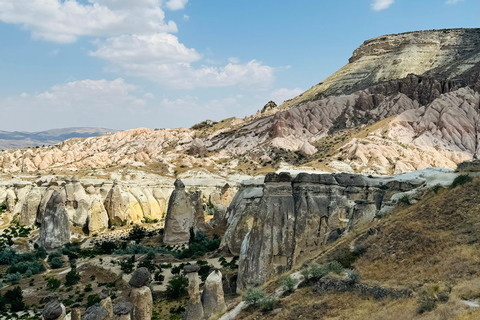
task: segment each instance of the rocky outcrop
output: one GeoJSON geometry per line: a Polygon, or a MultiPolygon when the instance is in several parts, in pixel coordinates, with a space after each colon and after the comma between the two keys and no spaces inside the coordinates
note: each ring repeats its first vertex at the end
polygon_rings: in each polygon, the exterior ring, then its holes
{"type": "Polygon", "coordinates": [[[115,316],[114,319],[117,320],[130,320],[132,316],[130,316],[133,306],[130,302],[126,301],[120,301],[115,304],[113,308],[113,312],[115,316]]]}
{"type": "Polygon", "coordinates": [[[348,64],[326,79],[297,97],[283,104],[283,108],[292,106],[296,104],[323,96],[349,94],[390,80],[401,79],[412,73],[421,76],[425,76],[440,79],[450,79],[460,86],[474,85],[478,76],[479,67],[480,29],[445,29],[437,30],[416,31],[399,34],[385,35],[365,41],[362,45],[353,52],[348,64]]]}
{"type": "Polygon", "coordinates": [[[82,317],[82,320],[107,320],[111,319],[109,311],[100,303],[96,303],[88,308],[85,312],[82,317]]]}
{"type": "Polygon", "coordinates": [[[222,280],[222,274],[219,270],[215,270],[208,276],[205,282],[204,289],[201,298],[201,302],[203,306],[204,314],[205,318],[208,319],[220,315],[226,311],[227,309],[224,298],[224,294],[222,280]]]}
{"type": "Polygon", "coordinates": [[[201,299],[201,294],[199,288],[201,281],[198,275],[199,267],[198,265],[187,265],[184,269],[184,273],[188,279],[188,287],[189,301],[184,314],[183,319],[186,320],[204,320],[204,311],[201,299]]]}
{"type": "Polygon", "coordinates": [[[70,230],[68,218],[63,199],[58,192],[54,191],[51,196],[46,205],[45,213],[43,215],[40,228],[40,236],[37,243],[47,249],[52,249],[61,247],[70,242],[70,230]]]}
{"type": "Polygon", "coordinates": [[[203,213],[203,206],[198,192],[194,192],[190,194],[185,191],[185,186],[181,180],[176,180],[174,184],[175,189],[169,199],[168,208],[165,220],[165,224],[164,243],[171,245],[180,245],[188,243],[190,239],[191,231],[195,232],[205,228],[205,221],[203,213]]]}
{"type": "Polygon", "coordinates": [[[145,268],[143,267],[136,270],[131,279],[129,283],[132,287],[130,295],[130,301],[133,307],[131,320],[150,320],[152,316],[153,308],[153,300],[152,293],[150,289],[147,285],[151,281],[151,277],[150,272],[145,268]]]}
{"type": "Polygon", "coordinates": [[[45,306],[42,312],[42,319],[45,320],[62,320],[65,318],[66,314],[66,310],[64,305],[57,299],[51,299],[45,306]]]}
{"type": "MultiPolygon", "coordinates": [[[[253,212],[253,225],[243,239],[240,251],[239,270],[237,282],[238,292],[248,286],[258,286],[275,276],[291,269],[293,265],[302,263],[317,250],[328,243],[334,241],[344,232],[363,224],[370,223],[381,210],[391,210],[394,197],[424,185],[425,179],[401,177],[377,178],[351,174],[312,174],[300,173],[294,179],[287,173],[272,173],[266,175],[263,191],[257,210],[253,212]]],[[[224,243],[238,243],[241,239],[230,233],[225,235],[224,243]]]]}
{"type": "Polygon", "coordinates": [[[221,242],[220,249],[229,253],[235,256],[239,256],[243,239],[252,227],[254,218],[257,212],[260,201],[263,195],[263,182],[248,181],[244,181],[227,210],[226,214],[227,228],[221,242]]]}

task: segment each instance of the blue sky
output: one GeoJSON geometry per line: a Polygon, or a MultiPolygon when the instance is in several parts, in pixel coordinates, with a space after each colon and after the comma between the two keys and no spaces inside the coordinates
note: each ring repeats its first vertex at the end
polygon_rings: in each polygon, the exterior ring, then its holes
{"type": "Polygon", "coordinates": [[[254,113],[271,99],[279,103],[298,94],[321,81],[347,63],[354,49],[367,39],[385,34],[417,30],[468,27],[479,27],[480,2],[476,0],[355,0],[320,1],[316,0],[276,1],[164,0],[0,0],[0,108],[3,120],[0,130],[38,131],[53,128],[77,126],[91,126],[121,129],[140,127],[159,128],[187,127],[206,119],[219,120],[231,116],[244,117],[254,113]]]}

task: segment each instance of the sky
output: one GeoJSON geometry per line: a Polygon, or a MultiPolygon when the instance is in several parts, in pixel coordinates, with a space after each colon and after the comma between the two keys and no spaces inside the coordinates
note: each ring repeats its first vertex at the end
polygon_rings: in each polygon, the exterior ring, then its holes
{"type": "Polygon", "coordinates": [[[297,95],[323,80],[347,63],[353,51],[365,40],[382,35],[418,30],[453,28],[480,28],[480,1],[476,0],[274,0],[4,0],[0,0],[0,131],[36,131],[67,127],[99,127],[122,130],[140,127],[155,128],[169,128],[188,127],[207,119],[216,121],[233,116],[244,117],[255,113],[271,99],[278,104],[297,95]]]}

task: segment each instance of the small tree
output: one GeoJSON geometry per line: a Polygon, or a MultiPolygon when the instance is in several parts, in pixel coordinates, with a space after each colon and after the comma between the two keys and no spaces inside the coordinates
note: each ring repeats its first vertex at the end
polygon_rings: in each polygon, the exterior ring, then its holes
{"type": "Polygon", "coordinates": [[[61,284],[60,280],[59,280],[55,278],[51,277],[46,279],[47,281],[47,289],[51,291],[54,291],[58,289],[59,288],[61,284]]]}
{"type": "Polygon", "coordinates": [[[17,286],[13,289],[7,291],[4,296],[4,302],[5,304],[10,305],[10,311],[15,312],[23,311],[25,308],[25,304],[23,301],[23,294],[21,288],[17,286]]]}
{"type": "Polygon", "coordinates": [[[76,284],[80,281],[81,278],[79,274],[77,273],[76,268],[72,268],[66,275],[65,278],[66,282],[65,283],[66,286],[72,286],[76,284]]]}
{"type": "Polygon", "coordinates": [[[174,300],[187,295],[188,293],[187,286],[188,288],[188,279],[185,277],[181,275],[177,276],[176,276],[170,280],[167,286],[166,293],[168,299],[173,300],[174,300]]]}

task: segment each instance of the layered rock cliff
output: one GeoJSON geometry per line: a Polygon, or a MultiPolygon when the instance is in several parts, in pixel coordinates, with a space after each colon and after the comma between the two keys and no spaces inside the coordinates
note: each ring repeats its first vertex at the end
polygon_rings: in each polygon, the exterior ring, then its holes
{"type": "MultiPolygon", "coordinates": [[[[273,173],[266,176],[262,194],[259,198],[259,203],[252,212],[246,211],[237,211],[235,218],[231,218],[222,244],[235,254],[237,249],[235,244],[242,240],[240,255],[237,287],[240,292],[248,286],[258,286],[275,276],[281,274],[302,263],[322,247],[334,241],[345,232],[372,222],[377,215],[381,215],[391,210],[400,197],[407,195],[412,200],[421,193],[422,187],[438,183],[445,184],[451,183],[457,174],[446,170],[432,168],[412,175],[380,178],[349,174],[310,174],[302,173],[293,178],[287,173],[273,173]],[[253,220],[251,227],[240,227],[236,222],[251,216],[253,220]]],[[[248,198],[238,196],[233,200],[229,210],[247,205],[252,201],[248,198]]],[[[238,194],[244,193],[248,188],[243,187],[238,194]]]]}

